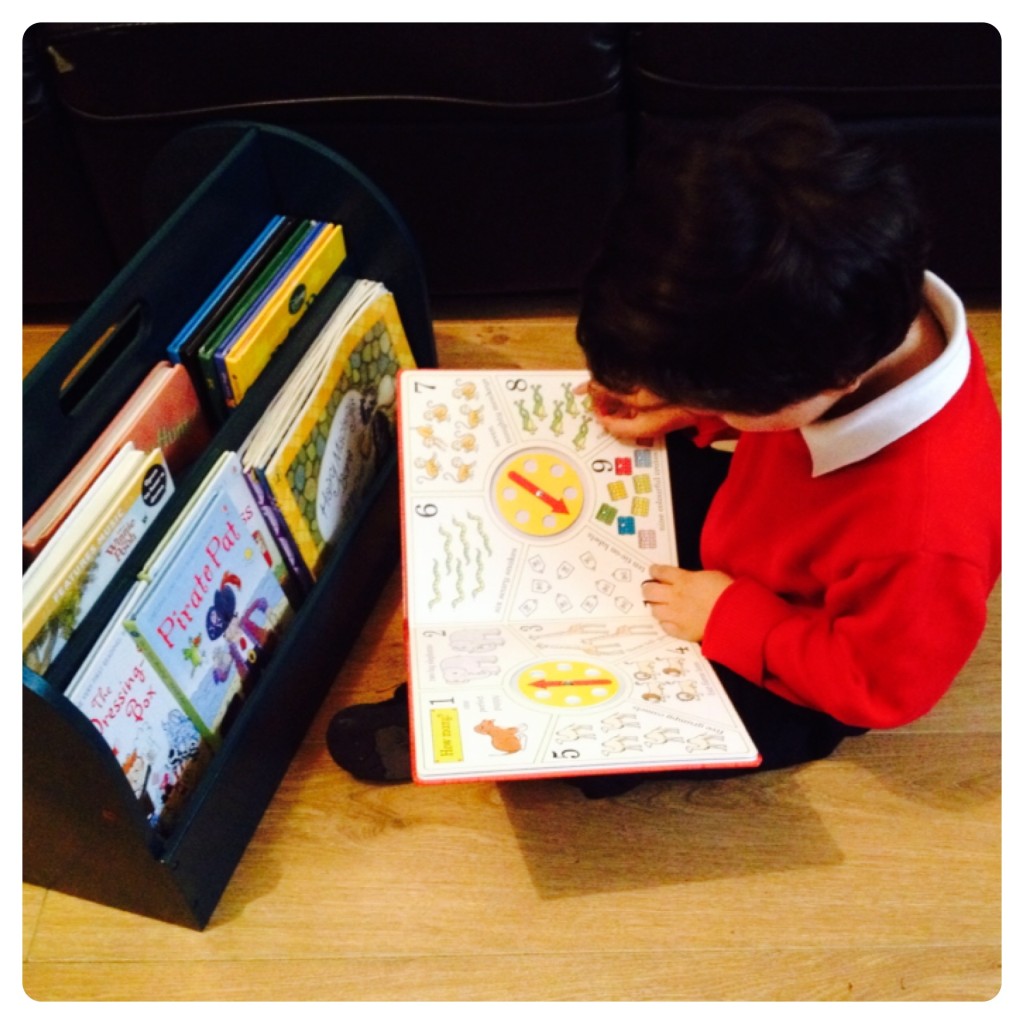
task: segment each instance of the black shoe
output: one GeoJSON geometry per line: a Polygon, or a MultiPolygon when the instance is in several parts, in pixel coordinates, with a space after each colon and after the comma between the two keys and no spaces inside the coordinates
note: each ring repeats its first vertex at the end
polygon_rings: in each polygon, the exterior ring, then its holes
{"type": "Polygon", "coordinates": [[[644,781],[643,777],[624,773],[611,775],[581,776],[564,780],[576,788],[589,800],[611,798],[623,795],[637,787],[644,781]]]}
{"type": "Polygon", "coordinates": [[[327,747],[334,761],[343,769],[358,779],[365,781],[390,782],[411,782],[411,768],[407,685],[402,683],[391,698],[380,703],[354,705],[337,713],[329,723],[326,734],[327,747]]]}

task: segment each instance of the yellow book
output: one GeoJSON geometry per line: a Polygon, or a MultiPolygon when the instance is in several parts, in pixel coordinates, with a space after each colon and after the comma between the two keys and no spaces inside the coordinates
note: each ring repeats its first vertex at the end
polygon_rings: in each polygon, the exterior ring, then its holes
{"type": "Polygon", "coordinates": [[[319,374],[307,391],[300,409],[283,432],[281,443],[265,464],[262,477],[302,559],[315,579],[330,543],[357,514],[366,491],[395,447],[396,383],[398,372],[416,365],[392,295],[378,284],[364,301],[359,286],[350,293],[355,309],[347,316],[344,301],[324,330],[333,334],[319,374]]]}
{"type": "Polygon", "coordinates": [[[224,355],[224,364],[231,391],[226,397],[227,406],[236,406],[264,369],[274,353],[345,258],[346,248],[341,227],[337,225],[325,225],[319,236],[281,283],[260,312],[224,355]]]}

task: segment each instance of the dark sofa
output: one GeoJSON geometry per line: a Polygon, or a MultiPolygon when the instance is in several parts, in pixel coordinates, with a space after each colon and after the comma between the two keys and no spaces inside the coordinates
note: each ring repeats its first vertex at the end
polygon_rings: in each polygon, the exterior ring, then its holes
{"type": "Polygon", "coordinates": [[[254,121],[287,127],[329,145],[374,180],[404,216],[421,250],[432,296],[499,295],[572,291],[591,257],[609,209],[639,151],[666,139],[684,140],[707,124],[770,97],[792,97],[822,106],[852,134],[880,139],[902,153],[917,175],[934,220],[934,269],[969,299],[998,301],[1000,288],[1000,36],[987,24],[205,24],[35,24],[24,34],[24,299],[26,310],[86,303],[207,171],[233,138],[233,122],[254,121]]]}

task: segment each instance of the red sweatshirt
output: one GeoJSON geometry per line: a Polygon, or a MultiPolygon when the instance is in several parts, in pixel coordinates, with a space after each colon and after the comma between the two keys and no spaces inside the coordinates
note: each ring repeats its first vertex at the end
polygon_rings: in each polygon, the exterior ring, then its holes
{"type": "Polygon", "coordinates": [[[976,646],[985,621],[986,600],[1001,570],[1001,425],[978,348],[967,331],[962,303],[940,280],[928,274],[924,296],[950,339],[942,356],[915,377],[846,416],[797,431],[742,434],[728,475],[712,505],[701,536],[704,568],[722,570],[735,580],[715,605],[702,643],[705,655],[795,703],[817,708],[850,725],[893,728],[923,715],[939,700],[976,646]]]}

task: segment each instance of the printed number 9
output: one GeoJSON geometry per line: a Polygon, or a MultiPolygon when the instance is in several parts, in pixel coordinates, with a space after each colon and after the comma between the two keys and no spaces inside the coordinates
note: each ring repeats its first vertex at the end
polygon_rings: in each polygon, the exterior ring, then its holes
{"type": "Polygon", "coordinates": [[[437,515],[438,509],[436,505],[432,503],[428,503],[414,506],[414,509],[417,515],[427,518],[432,517],[437,515]]]}

